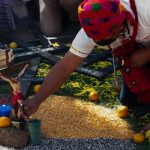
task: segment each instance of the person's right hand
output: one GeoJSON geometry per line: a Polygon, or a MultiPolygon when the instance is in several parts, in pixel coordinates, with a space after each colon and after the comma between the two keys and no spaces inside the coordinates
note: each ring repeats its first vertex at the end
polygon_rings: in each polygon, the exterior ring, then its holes
{"type": "Polygon", "coordinates": [[[38,110],[39,106],[39,104],[37,102],[35,97],[31,97],[33,98],[30,98],[22,102],[24,109],[24,110],[27,116],[28,114],[28,116],[34,113],[38,110]]]}
{"type": "Polygon", "coordinates": [[[150,130],[150,121],[147,125],[142,128],[141,132],[145,132],[149,130],[150,130]]]}
{"type": "Polygon", "coordinates": [[[131,66],[134,67],[141,67],[145,65],[150,62],[150,50],[149,49],[145,50],[147,49],[142,49],[138,51],[136,51],[136,52],[132,54],[131,59],[131,66]]]}

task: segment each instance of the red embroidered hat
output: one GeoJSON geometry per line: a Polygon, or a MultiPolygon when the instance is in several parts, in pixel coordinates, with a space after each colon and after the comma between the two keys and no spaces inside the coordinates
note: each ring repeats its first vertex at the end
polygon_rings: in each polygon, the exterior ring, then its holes
{"type": "Polygon", "coordinates": [[[124,20],[127,16],[126,11],[124,7],[121,3],[120,0],[85,0],[79,5],[78,10],[78,12],[80,23],[83,28],[89,37],[95,40],[101,40],[114,35],[118,30],[122,24],[124,20]]]}

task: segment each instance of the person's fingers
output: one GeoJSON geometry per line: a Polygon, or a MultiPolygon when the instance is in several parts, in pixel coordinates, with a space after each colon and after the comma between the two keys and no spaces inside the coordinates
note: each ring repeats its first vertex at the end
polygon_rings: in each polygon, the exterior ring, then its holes
{"type": "Polygon", "coordinates": [[[131,66],[133,68],[137,67],[141,67],[142,63],[139,62],[135,60],[136,61],[132,61],[131,66]]]}
{"type": "Polygon", "coordinates": [[[137,61],[138,60],[134,59],[134,57],[131,57],[131,67],[136,67],[137,65],[137,61]]]}
{"type": "Polygon", "coordinates": [[[32,114],[32,107],[33,107],[31,103],[30,105],[30,101],[29,103],[27,99],[26,102],[23,103],[23,107],[25,114],[29,116],[30,115],[32,114]]]}
{"type": "Polygon", "coordinates": [[[28,123],[29,119],[29,116],[24,116],[24,118],[28,123]]]}
{"type": "Polygon", "coordinates": [[[150,106],[137,106],[139,107],[135,107],[134,110],[133,108],[134,114],[136,117],[140,117],[145,115],[150,112],[150,106]]]}
{"type": "Polygon", "coordinates": [[[23,102],[22,106],[25,113],[25,114],[29,115],[29,113],[28,109],[27,104],[24,104],[23,102]]]}
{"type": "Polygon", "coordinates": [[[28,108],[25,104],[23,107],[24,107],[24,111],[25,111],[27,115],[28,113],[28,108]]]}
{"type": "Polygon", "coordinates": [[[8,61],[11,62],[14,60],[14,54],[12,48],[8,53],[8,59],[9,57],[8,61]]]}
{"type": "Polygon", "coordinates": [[[22,114],[24,117],[24,118],[28,116],[25,111],[24,108],[23,103],[22,105],[22,101],[18,101],[19,107],[20,105],[20,109],[22,113],[22,114]]]}
{"type": "Polygon", "coordinates": [[[39,106],[35,100],[33,96],[32,98],[30,98],[26,100],[25,99],[22,103],[24,108],[24,112],[25,111],[27,115],[30,115],[36,112],[37,111],[39,106]]]}
{"type": "Polygon", "coordinates": [[[4,77],[2,73],[0,73],[0,77],[4,77]]]}
{"type": "Polygon", "coordinates": [[[29,67],[29,64],[27,64],[26,63],[25,68],[29,67]]]}
{"type": "Polygon", "coordinates": [[[0,73],[0,78],[9,82],[9,79],[4,76],[0,73]]]}
{"type": "Polygon", "coordinates": [[[150,130],[150,123],[148,124],[144,127],[142,128],[141,132],[145,132],[149,130],[150,130]]]}

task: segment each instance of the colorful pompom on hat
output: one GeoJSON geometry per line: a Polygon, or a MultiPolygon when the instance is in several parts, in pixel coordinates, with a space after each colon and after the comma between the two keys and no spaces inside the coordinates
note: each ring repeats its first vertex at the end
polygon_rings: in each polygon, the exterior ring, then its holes
{"type": "Polygon", "coordinates": [[[79,5],[78,10],[78,12],[80,23],[87,35],[91,38],[95,40],[102,40],[106,38],[114,35],[118,30],[126,18],[127,16],[126,12],[127,12],[124,7],[121,3],[120,0],[85,0],[79,5]]]}

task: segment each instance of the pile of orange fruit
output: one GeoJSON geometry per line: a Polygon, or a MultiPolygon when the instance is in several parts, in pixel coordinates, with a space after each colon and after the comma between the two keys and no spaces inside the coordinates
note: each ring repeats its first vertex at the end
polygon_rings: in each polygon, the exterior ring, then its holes
{"type": "MultiPolygon", "coordinates": [[[[150,143],[150,130],[149,130],[145,132],[145,136],[144,133],[141,132],[137,133],[134,134],[132,140],[137,144],[143,143],[145,140],[146,137],[150,143]]],[[[129,114],[128,107],[126,106],[120,105],[122,106],[118,106],[116,112],[118,116],[118,117],[123,118],[127,117],[129,114]]]]}

